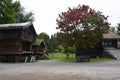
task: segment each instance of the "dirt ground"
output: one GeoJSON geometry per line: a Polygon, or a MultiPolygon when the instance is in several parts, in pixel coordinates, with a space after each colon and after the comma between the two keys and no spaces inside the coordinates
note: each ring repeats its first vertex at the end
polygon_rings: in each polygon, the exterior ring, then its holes
{"type": "Polygon", "coordinates": [[[99,62],[86,62],[76,63],[78,62],[72,63],[67,63],[54,60],[39,60],[41,61],[30,63],[14,63],[10,64],[0,63],[0,80],[120,80],[120,61],[115,61],[99,62]]]}

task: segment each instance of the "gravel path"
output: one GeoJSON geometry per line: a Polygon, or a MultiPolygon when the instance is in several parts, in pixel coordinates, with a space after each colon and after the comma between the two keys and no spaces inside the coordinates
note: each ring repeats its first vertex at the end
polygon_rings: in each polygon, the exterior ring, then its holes
{"type": "Polygon", "coordinates": [[[67,63],[61,62],[54,60],[40,60],[40,61],[32,63],[20,63],[4,64],[0,63],[0,80],[120,80],[120,61],[115,61],[99,62],[93,62],[75,63],[67,63]]]}

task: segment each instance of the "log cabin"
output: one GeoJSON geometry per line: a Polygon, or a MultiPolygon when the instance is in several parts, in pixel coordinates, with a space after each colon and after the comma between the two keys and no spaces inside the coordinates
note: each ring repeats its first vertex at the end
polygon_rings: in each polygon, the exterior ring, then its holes
{"type": "Polygon", "coordinates": [[[76,58],[80,59],[79,58],[80,56],[84,56],[95,57],[102,57],[103,55],[104,48],[105,49],[109,49],[118,48],[118,41],[120,40],[120,36],[115,33],[114,33],[110,31],[107,32],[109,33],[103,34],[103,37],[101,41],[97,44],[96,45],[94,48],[81,49],[77,48],[79,49],[76,49],[76,58]]]}
{"type": "Polygon", "coordinates": [[[38,56],[35,58],[39,59],[48,58],[47,54],[46,53],[47,46],[46,45],[44,40],[42,39],[36,39],[32,46],[32,52],[36,55],[38,56]]]}
{"type": "Polygon", "coordinates": [[[120,39],[120,36],[117,34],[113,32],[109,31],[108,33],[104,34],[103,33],[103,37],[102,44],[103,48],[118,48],[118,43],[120,39]]]}
{"type": "Polygon", "coordinates": [[[36,39],[32,46],[32,51],[36,54],[41,54],[45,52],[46,45],[43,39],[36,39]]]}
{"type": "Polygon", "coordinates": [[[31,22],[24,22],[26,23],[21,23],[5,24],[0,24],[0,56],[7,56],[23,54],[28,54],[30,52],[31,54],[32,45],[35,40],[37,35],[33,25],[31,22]]]}

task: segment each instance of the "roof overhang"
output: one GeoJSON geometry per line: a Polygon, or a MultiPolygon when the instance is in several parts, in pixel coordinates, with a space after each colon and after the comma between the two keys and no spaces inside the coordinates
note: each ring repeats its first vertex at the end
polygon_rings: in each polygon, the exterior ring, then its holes
{"type": "Polygon", "coordinates": [[[0,24],[0,30],[5,29],[19,29],[26,28],[34,24],[31,23],[33,22],[26,22],[24,23],[17,23],[5,24],[0,24]]]}
{"type": "Polygon", "coordinates": [[[113,32],[109,31],[108,33],[104,34],[103,35],[103,39],[120,39],[120,36],[117,34],[113,32]]]}

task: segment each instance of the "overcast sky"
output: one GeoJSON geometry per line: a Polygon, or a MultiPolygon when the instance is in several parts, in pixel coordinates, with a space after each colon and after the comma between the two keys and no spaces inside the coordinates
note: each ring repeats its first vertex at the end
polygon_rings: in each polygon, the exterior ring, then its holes
{"type": "Polygon", "coordinates": [[[106,16],[110,16],[108,18],[108,20],[111,24],[111,26],[117,26],[117,22],[118,24],[120,21],[120,0],[18,0],[20,1],[22,6],[24,7],[26,11],[32,11],[34,14],[35,19],[34,23],[33,23],[37,33],[45,32],[50,35],[55,33],[57,32],[56,27],[57,27],[56,23],[56,19],[60,13],[68,10],[68,7],[74,7],[78,6],[78,4],[84,5],[82,4],[89,5],[93,10],[94,8],[97,12],[98,10],[102,12],[104,12],[102,13],[106,16]]]}

